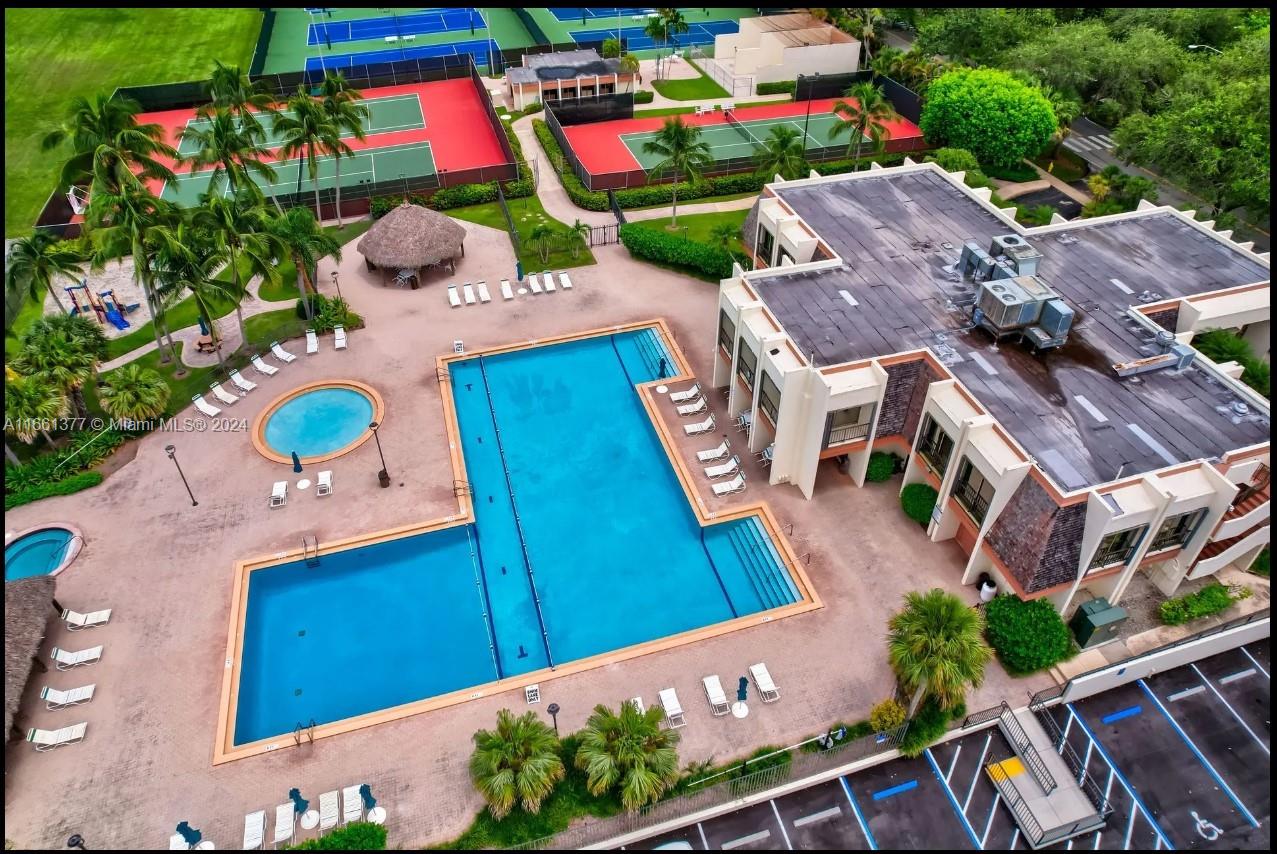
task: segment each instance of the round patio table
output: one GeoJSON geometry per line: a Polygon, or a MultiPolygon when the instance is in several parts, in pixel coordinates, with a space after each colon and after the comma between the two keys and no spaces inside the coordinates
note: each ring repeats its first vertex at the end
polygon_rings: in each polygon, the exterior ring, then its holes
{"type": "Polygon", "coordinates": [[[309,488],[312,484],[311,480],[304,478],[299,480],[296,485],[299,490],[305,490],[309,488]]]}
{"type": "Polygon", "coordinates": [[[750,713],[747,704],[742,701],[737,701],[731,705],[731,712],[734,717],[739,719],[743,719],[750,713]]]}
{"type": "Polygon", "coordinates": [[[665,385],[658,385],[655,389],[656,393],[664,394],[668,392],[668,387],[665,385]]]}
{"type": "Polygon", "coordinates": [[[377,806],[368,811],[367,820],[372,823],[379,825],[384,824],[387,816],[387,812],[384,807],[377,806]]]}
{"type": "Polygon", "coordinates": [[[319,822],[319,815],[318,811],[312,809],[306,811],[302,816],[300,820],[300,824],[303,829],[310,830],[315,828],[319,822]]]}

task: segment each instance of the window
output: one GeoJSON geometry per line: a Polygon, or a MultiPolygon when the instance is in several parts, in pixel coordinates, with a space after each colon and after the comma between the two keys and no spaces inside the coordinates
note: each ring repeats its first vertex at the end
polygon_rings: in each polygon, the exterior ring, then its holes
{"type": "Polygon", "coordinates": [[[762,261],[766,265],[770,265],[775,242],[775,236],[765,227],[760,226],[760,230],[758,248],[758,254],[762,261]]]}
{"type": "Polygon", "coordinates": [[[720,310],[720,321],[718,331],[718,343],[730,360],[732,352],[732,344],[735,337],[735,326],[725,310],[720,310]]]}
{"type": "Polygon", "coordinates": [[[1146,526],[1139,527],[1111,533],[1103,537],[1090,564],[1092,569],[1119,563],[1124,564],[1128,562],[1146,531],[1146,526]]]}
{"type": "Polygon", "coordinates": [[[929,467],[938,475],[942,476],[947,467],[955,442],[945,433],[931,416],[925,416],[917,450],[929,467]]]}
{"type": "Polygon", "coordinates": [[[960,505],[964,507],[976,522],[982,524],[994,493],[994,487],[968,459],[964,457],[960,464],[956,481],[951,493],[960,505]]]}
{"type": "Polygon", "coordinates": [[[737,373],[749,388],[753,388],[755,379],[757,363],[757,357],[742,338],[739,345],[737,373]]]}
{"type": "Polygon", "coordinates": [[[780,390],[767,372],[762,372],[759,390],[759,407],[771,420],[774,426],[777,422],[780,396],[780,390]]]}
{"type": "Polygon", "coordinates": [[[873,419],[874,407],[873,403],[832,411],[827,419],[824,447],[828,447],[858,440],[867,437],[873,419]]]}
{"type": "Polygon", "coordinates": [[[1165,520],[1155,536],[1149,548],[1150,553],[1166,549],[1182,547],[1191,537],[1197,528],[1198,524],[1208,511],[1205,507],[1200,509],[1170,517],[1165,520]]]}

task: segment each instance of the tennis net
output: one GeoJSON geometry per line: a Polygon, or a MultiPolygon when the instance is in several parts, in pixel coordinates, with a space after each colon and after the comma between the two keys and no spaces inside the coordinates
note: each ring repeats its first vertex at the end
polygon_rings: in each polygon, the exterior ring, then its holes
{"type": "Polygon", "coordinates": [[[746,126],[735,118],[734,111],[724,111],[724,115],[730,125],[731,125],[748,141],[757,147],[762,147],[763,143],[756,137],[749,130],[746,126]]]}

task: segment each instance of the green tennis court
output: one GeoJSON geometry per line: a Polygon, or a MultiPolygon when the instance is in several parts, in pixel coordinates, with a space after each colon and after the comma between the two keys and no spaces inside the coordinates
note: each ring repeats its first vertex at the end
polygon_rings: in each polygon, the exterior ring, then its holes
{"type": "MultiPolygon", "coordinates": [[[[343,158],[341,166],[341,186],[346,188],[362,184],[433,175],[437,172],[429,141],[359,151],[352,157],[343,158]]],[[[301,192],[313,191],[314,187],[304,160],[291,159],[285,163],[273,163],[278,177],[273,185],[267,185],[259,179],[253,178],[266,195],[286,195],[298,192],[298,174],[301,170],[301,192]]],[[[166,182],[160,195],[163,199],[188,207],[197,205],[200,195],[208,191],[212,170],[195,173],[179,174],[176,182],[166,182]]],[[[317,157],[320,189],[328,189],[336,185],[336,158],[329,156],[317,157]]],[[[224,180],[221,192],[229,195],[224,180]]]]}
{"type": "MultiPolygon", "coordinates": [[[[830,114],[814,114],[808,118],[801,116],[761,119],[741,122],[747,133],[730,124],[701,126],[701,140],[707,144],[715,161],[752,157],[772,130],[778,126],[789,126],[801,136],[806,129],[805,151],[850,145],[850,132],[844,132],[831,139],[828,133],[840,119],[830,114]]],[[[643,169],[649,170],[662,160],[661,155],[643,152],[643,144],[659,135],[657,131],[622,134],[620,139],[643,169]]]]}
{"type": "MultiPolygon", "coordinates": [[[[362,104],[369,108],[369,116],[363,129],[369,134],[422,129],[426,127],[419,98],[415,93],[362,100],[362,104]]],[[[265,145],[274,148],[280,144],[281,136],[275,132],[273,118],[267,116],[263,122],[266,132],[265,145]]],[[[189,156],[197,150],[196,144],[189,140],[183,140],[179,147],[179,154],[189,156]]],[[[186,126],[207,128],[212,122],[204,119],[191,119],[186,126]]],[[[354,135],[345,131],[341,136],[348,138],[354,135]]]]}

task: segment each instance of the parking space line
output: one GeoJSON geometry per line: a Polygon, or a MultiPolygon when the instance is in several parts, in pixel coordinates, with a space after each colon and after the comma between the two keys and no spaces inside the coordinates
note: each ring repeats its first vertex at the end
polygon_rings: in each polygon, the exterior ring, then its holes
{"type": "Polygon", "coordinates": [[[1240,716],[1233,707],[1220,693],[1198,668],[1196,663],[1189,664],[1205,684],[1226,707],[1230,713],[1264,751],[1266,755],[1271,755],[1269,746],[1263,742],[1249,726],[1240,716]]]}
{"type": "Polygon", "coordinates": [[[1231,789],[1183,730],[1178,723],[1160,701],[1146,683],[1144,679],[1139,679],[1138,683],[1148,696],[1157,706],[1186,744],[1222,789],[1239,809],[1247,820],[1255,827],[1260,827],[1259,823],[1245,806],[1241,802],[1231,789]]]}
{"type": "Polygon", "coordinates": [[[781,832],[788,850],[792,850],[793,848],[777,806],[774,799],[769,800],[781,832]]]}
{"type": "Polygon", "coordinates": [[[1270,678],[1269,672],[1263,668],[1260,664],[1243,646],[1238,648],[1252,663],[1259,672],[1263,674],[1266,678],[1270,678]]]}
{"type": "Polygon", "coordinates": [[[841,815],[841,808],[836,805],[816,813],[798,818],[792,821],[795,828],[822,821],[841,815]]]}
{"type": "Polygon", "coordinates": [[[1200,685],[1187,689],[1183,690],[1167,696],[1167,700],[1171,702],[1175,702],[1188,697],[1205,692],[1205,686],[1200,685]]]}
{"type": "Polygon", "coordinates": [[[1093,842],[1093,850],[1099,850],[1100,843],[1101,839],[1102,831],[1097,830],[1093,842]]]}
{"type": "Polygon", "coordinates": [[[845,775],[838,778],[847,799],[857,819],[857,821],[867,841],[870,846],[871,850],[878,850],[878,846],[875,839],[870,831],[850,788],[845,775]]]}
{"type": "Polygon", "coordinates": [[[991,743],[992,734],[991,731],[986,740],[980,759],[977,763],[968,793],[962,807],[964,814],[969,806],[976,784],[980,777],[980,771],[983,769],[984,761],[991,743]]]}
{"type": "Polygon", "coordinates": [[[1257,672],[1255,668],[1248,668],[1248,669],[1223,677],[1218,680],[1222,684],[1229,684],[1235,681],[1255,675],[1257,672]]]}
{"type": "Polygon", "coordinates": [[[989,812],[988,818],[980,842],[980,847],[983,849],[987,841],[991,828],[992,821],[996,813],[998,805],[1000,801],[1000,791],[995,791],[995,797],[989,812]]]}
{"type": "Polygon", "coordinates": [[[1020,834],[1020,830],[1018,826],[1017,826],[1014,831],[1012,839],[1008,847],[1009,850],[1014,850],[1018,841],[1020,834]]]}
{"type": "Polygon", "coordinates": [[[1057,751],[1058,753],[1062,754],[1063,747],[1070,733],[1072,722],[1072,717],[1070,716],[1066,721],[1057,751]]]}
{"type": "Polygon", "coordinates": [[[697,822],[696,826],[702,841],[704,850],[710,850],[710,846],[709,844],[701,822],[697,822]]]}
{"type": "Polygon", "coordinates": [[[875,801],[883,800],[898,794],[917,788],[918,784],[917,780],[910,780],[906,782],[874,793],[871,798],[875,801]]]}
{"type": "Polygon", "coordinates": [[[771,837],[770,831],[763,830],[756,833],[725,842],[721,846],[721,850],[731,850],[751,843],[764,841],[771,837]]]}
{"type": "Polygon", "coordinates": [[[951,780],[952,775],[962,748],[962,744],[958,744],[956,749],[948,771],[946,775],[946,780],[951,780]]]}
{"type": "Polygon", "coordinates": [[[976,836],[965,814],[959,807],[955,796],[947,781],[943,779],[931,749],[928,748],[924,751],[926,755],[938,782],[940,782],[955,812],[958,816],[972,843],[978,850],[983,850],[982,846],[976,836]]]}
{"type": "Polygon", "coordinates": [[[1107,725],[1126,718],[1138,715],[1142,713],[1142,706],[1136,705],[1118,711],[1105,716],[1100,719],[1101,723],[1107,725]]]}
{"type": "Polygon", "coordinates": [[[1131,810],[1123,846],[1123,850],[1130,850],[1130,845],[1132,837],[1135,820],[1137,814],[1137,810],[1131,810]]]}

